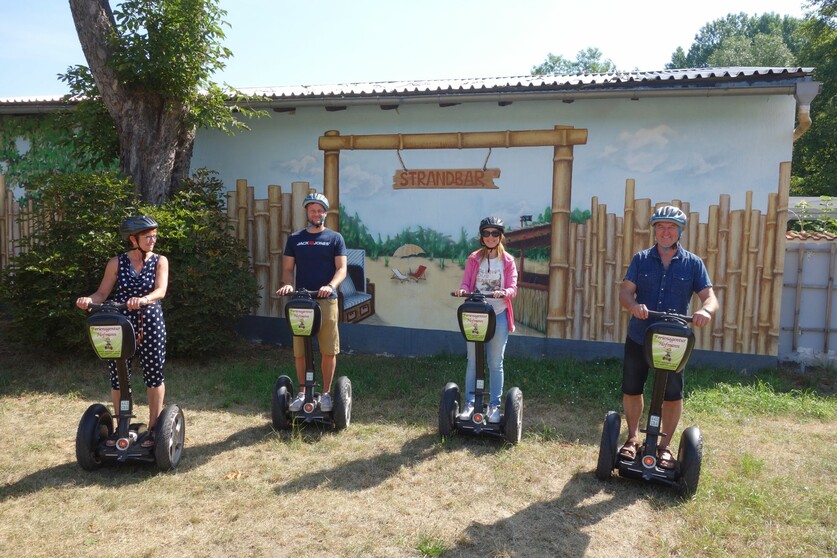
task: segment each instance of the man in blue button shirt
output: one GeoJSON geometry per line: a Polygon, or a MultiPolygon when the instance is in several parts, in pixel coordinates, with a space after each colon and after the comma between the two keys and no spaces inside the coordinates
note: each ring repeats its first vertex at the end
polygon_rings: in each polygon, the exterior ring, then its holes
{"type": "MultiPolygon", "coordinates": [[[[623,403],[628,429],[628,438],[620,450],[620,457],[633,460],[639,449],[639,422],[644,408],[643,391],[649,370],[643,348],[645,330],[651,323],[647,311],[664,311],[687,314],[692,295],[696,292],[703,306],[693,314],[693,326],[700,327],[708,325],[719,306],[704,263],[699,257],[683,248],[679,243],[687,218],[684,212],[673,206],[663,206],[656,210],[650,220],[654,233],[655,245],[634,255],[621,286],[619,296],[620,304],[632,314],[625,343],[622,380],[623,403]]],[[[683,386],[683,373],[670,375],[667,383],[662,410],[662,429],[665,434],[661,439],[658,448],[658,464],[664,468],[673,468],[675,464],[669,446],[682,412],[683,386]]]]}

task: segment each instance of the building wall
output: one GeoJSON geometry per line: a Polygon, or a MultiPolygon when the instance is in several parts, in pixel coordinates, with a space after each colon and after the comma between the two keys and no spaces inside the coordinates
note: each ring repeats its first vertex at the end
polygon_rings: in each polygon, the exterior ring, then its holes
{"type": "MultiPolygon", "coordinates": [[[[636,179],[638,197],[648,197],[655,201],[678,199],[690,202],[692,210],[703,212],[723,194],[730,194],[732,207],[744,206],[743,192],[754,192],[754,208],[765,210],[768,192],[776,192],[779,163],[791,160],[795,102],[791,96],[718,96],[632,100],[627,99],[517,102],[503,108],[494,103],[467,103],[451,107],[409,104],[394,110],[351,106],[345,111],[329,112],[321,108],[303,108],[250,122],[252,130],[232,137],[216,131],[200,131],[196,142],[192,167],[215,168],[231,190],[236,179],[246,178],[258,197],[264,197],[269,183],[289,187],[293,181],[306,181],[320,191],[322,187],[323,157],[316,144],[326,130],[338,130],[343,135],[549,129],[558,124],[589,129],[588,144],[575,149],[572,208],[588,208],[592,195],[611,208],[621,206],[625,179],[636,179]]],[[[392,176],[401,166],[396,153],[388,151],[342,151],[340,169],[340,201],[351,213],[356,212],[374,234],[394,234],[406,227],[427,227],[456,236],[462,224],[469,226],[482,215],[495,214],[514,224],[522,214],[540,214],[551,202],[552,148],[493,149],[487,166],[501,169],[498,190],[444,190],[438,191],[392,190],[392,176]]],[[[455,150],[401,151],[406,168],[482,168],[488,150],[455,150]]]]}

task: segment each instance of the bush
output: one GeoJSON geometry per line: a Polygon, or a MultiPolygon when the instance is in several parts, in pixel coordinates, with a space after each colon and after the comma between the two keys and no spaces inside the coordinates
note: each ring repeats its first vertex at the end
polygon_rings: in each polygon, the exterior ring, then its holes
{"type": "Polygon", "coordinates": [[[220,352],[236,338],[234,324],[258,302],[258,287],[250,269],[245,247],[229,234],[221,194],[223,183],[212,172],[200,170],[163,206],[140,206],[135,200],[133,184],[110,173],[70,173],[46,177],[36,186],[38,194],[32,232],[21,244],[22,253],[14,257],[0,279],[0,298],[10,310],[12,317],[10,333],[33,348],[50,348],[56,350],[89,350],[84,324],[84,314],[73,305],[76,297],[93,293],[99,286],[107,260],[126,249],[118,234],[118,225],[127,216],[145,212],[159,223],[160,240],[155,250],[169,258],[170,270],[168,291],[163,303],[168,333],[168,349],[171,355],[205,355],[220,352]]]}

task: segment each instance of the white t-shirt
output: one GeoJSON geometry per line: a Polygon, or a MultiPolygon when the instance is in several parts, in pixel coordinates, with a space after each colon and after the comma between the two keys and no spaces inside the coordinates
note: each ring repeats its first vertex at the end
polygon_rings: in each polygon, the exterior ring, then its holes
{"type": "MultiPolygon", "coordinates": [[[[474,290],[479,292],[491,294],[495,291],[503,289],[503,262],[501,258],[496,257],[494,258],[484,258],[480,262],[475,282],[474,290]]],[[[486,299],[494,308],[496,314],[500,314],[506,310],[506,304],[503,298],[497,298],[487,297],[486,299]]]]}

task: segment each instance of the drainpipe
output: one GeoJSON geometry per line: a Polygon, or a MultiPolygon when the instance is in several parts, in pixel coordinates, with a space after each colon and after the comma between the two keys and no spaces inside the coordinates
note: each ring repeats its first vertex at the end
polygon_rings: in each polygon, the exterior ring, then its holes
{"type": "Polygon", "coordinates": [[[796,89],[794,94],[797,104],[797,116],[798,124],[793,133],[793,142],[799,139],[810,127],[812,123],[810,115],[810,104],[820,91],[821,83],[814,81],[804,81],[796,84],[796,89]]]}

